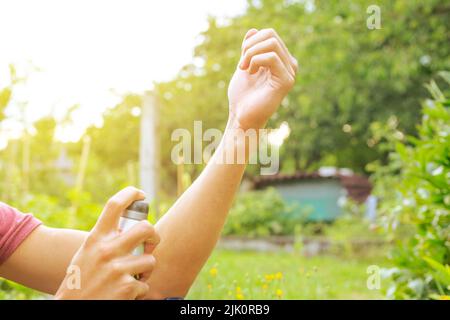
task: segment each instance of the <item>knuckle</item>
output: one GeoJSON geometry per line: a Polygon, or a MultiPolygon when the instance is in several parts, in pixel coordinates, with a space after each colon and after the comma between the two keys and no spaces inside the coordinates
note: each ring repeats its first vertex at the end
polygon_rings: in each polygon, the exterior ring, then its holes
{"type": "Polygon", "coordinates": [[[113,197],[109,199],[106,204],[106,208],[109,210],[114,210],[120,207],[121,203],[120,202],[116,197],[113,197]]]}
{"type": "Polygon", "coordinates": [[[275,36],[276,34],[276,32],[274,28],[267,28],[266,31],[269,35],[275,36]]]}
{"type": "Polygon", "coordinates": [[[270,48],[274,49],[278,48],[279,44],[276,38],[272,37],[268,40],[270,48]]]}
{"type": "Polygon", "coordinates": [[[98,241],[99,240],[96,234],[94,233],[90,233],[92,234],[89,234],[85,241],[84,246],[84,247],[89,249],[93,247],[98,241]]]}
{"type": "Polygon", "coordinates": [[[146,265],[149,270],[155,269],[154,268],[156,265],[156,257],[155,259],[154,255],[147,255],[145,256],[146,258],[146,265]]]}
{"type": "Polygon", "coordinates": [[[245,41],[242,46],[242,51],[246,53],[248,51],[250,47],[250,46],[248,42],[249,41],[245,41]]]}
{"type": "Polygon", "coordinates": [[[106,260],[110,260],[113,254],[113,251],[111,247],[105,244],[99,244],[97,248],[97,254],[100,259],[104,261],[106,260]]]}
{"type": "Polygon", "coordinates": [[[117,275],[121,274],[122,270],[122,267],[120,263],[118,262],[112,262],[110,265],[110,271],[112,275],[117,275]]]}
{"type": "Polygon", "coordinates": [[[136,290],[136,284],[133,282],[135,281],[130,279],[128,280],[129,279],[125,280],[121,288],[122,293],[126,296],[128,296],[126,297],[133,296],[136,290]]]}
{"type": "Polygon", "coordinates": [[[246,60],[250,60],[251,58],[251,53],[252,49],[247,50],[244,54],[243,57],[244,62],[246,60]]]}
{"type": "Polygon", "coordinates": [[[277,59],[277,54],[274,52],[269,52],[268,55],[268,59],[272,61],[276,61],[277,59]]]}
{"type": "Polygon", "coordinates": [[[147,221],[141,221],[138,226],[140,232],[141,232],[147,236],[152,236],[155,232],[154,226],[152,225],[147,221]]]}

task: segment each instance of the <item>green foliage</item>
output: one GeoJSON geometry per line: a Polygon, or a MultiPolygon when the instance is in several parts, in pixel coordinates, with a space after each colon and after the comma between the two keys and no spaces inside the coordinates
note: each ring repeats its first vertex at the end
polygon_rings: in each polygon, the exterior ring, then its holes
{"type": "MultiPolygon", "coordinates": [[[[426,90],[420,86],[435,71],[450,68],[450,51],[448,34],[449,20],[446,13],[450,7],[442,0],[420,1],[378,1],[382,14],[382,29],[370,31],[366,26],[366,8],[373,3],[367,0],[323,1],[314,1],[313,9],[305,7],[305,1],[262,0],[249,2],[249,8],[245,14],[231,19],[225,24],[210,18],[209,27],[202,35],[202,42],[195,50],[194,63],[184,67],[176,79],[156,86],[162,107],[162,141],[170,141],[170,134],[174,128],[192,128],[192,121],[202,119],[205,127],[223,128],[227,115],[227,85],[240,57],[240,44],[243,36],[250,27],[263,28],[273,27],[285,41],[287,46],[299,62],[300,67],[297,84],[269,123],[269,127],[278,127],[282,121],[287,121],[291,129],[291,134],[281,148],[281,169],[285,171],[300,170],[312,170],[324,165],[352,168],[357,171],[363,171],[367,163],[385,157],[386,153],[375,147],[368,129],[373,121],[385,122],[391,115],[397,118],[399,128],[407,134],[416,135],[415,126],[420,117],[420,108],[416,101],[426,97],[426,90]]],[[[170,155],[166,149],[162,155],[167,160],[170,155]]],[[[258,168],[251,167],[249,171],[256,175],[258,168]]]]}
{"type": "Polygon", "coordinates": [[[293,235],[295,230],[295,226],[299,224],[303,221],[303,217],[292,215],[293,210],[285,204],[282,198],[272,187],[263,191],[256,191],[246,192],[239,195],[230,211],[229,217],[223,232],[224,235],[236,235],[252,237],[257,237],[273,235],[293,235]]]}
{"type": "MultiPolygon", "coordinates": [[[[306,1],[262,0],[250,1],[247,12],[224,23],[211,17],[208,29],[201,34],[201,43],[196,47],[192,64],[186,65],[174,80],[156,84],[155,91],[160,101],[161,181],[167,205],[175,195],[176,169],[170,158],[172,143],[169,135],[177,128],[192,128],[194,120],[203,120],[203,128],[224,128],[228,114],[227,85],[239,59],[241,38],[249,28],[275,28],[299,62],[300,68],[297,84],[268,125],[275,128],[287,120],[292,133],[280,149],[281,171],[312,170],[323,165],[349,167],[356,171],[375,171],[376,191],[381,197],[381,224],[390,231],[389,237],[402,242],[394,255],[397,268],[390,271],[395,281],[389,295],[396,298],[435,298],[448,294],[449,244],[449,102],[439,88],[441,82],[431,82],[427,87],[434,99],[424,103],[422,124],[417,130],[416,125],[420,119],[420,108],[417,101],[426,97],[426,89],[420,85],[438,70],[450,69],[450,60],[448,4],[441,0],[419,1],[402,0],[396,1],[382,0],[377,3],[382,9],[382,30],[367,30],[366,24],[368,0],[314,1],[314,6],[305,6],[306,1]]],[[[71,108],[62,122],[58,123],[50,116],[33,123],[36,134],[26,133],[19,139],[10,141],[6,149],[0,151],[0,195],[2,200],[26,212],[32,212],[50,226],[89,229],[96,220],[106,199],[125,186],[138,184],[139,118],[131,112],[142,105],[142,96],[126,95],[122,102],[105,112],[102,126],[93,126],[86,131],[92,142],[82,190],[75,190],[73,181],[77,175],[83,142],[64,144],[53,141],[56,127],[71,121],[71,113],[77,106],[71,108]],[[54,164],[64,150],[73,164],[64,172],[54,164]]],[[[274,190],[239,195],[224,230],[224,235],[268,236],[298,233],[303,217],[295,216],[274,190]]],[[[376,232],[369,232],[369,224],[358,216],[341,218],[332,225],[308,225],[302,228],[302,234],[315,233],[318,229],[336,241],[348,242],[354,239],[378,237],[376,232]]],[[[14,89],[24,80],[17,77],[15,68],[10,66],[10,84],[0,89],[0,121],[4,119],[6,109],[14,106],[14,89]]],[[[1,280],[0,298],[34,298],[34,292],[1,280]]],[[[306,297],[342,297],[333,289],[314,295],[315,286],[306,297]]],[[[203,167],[197,165],[186,166],[186,173],[194,178],[203,167]]],[[[300,285],[309,288],[304,281],[291,286],[288,296],[295,297],[300,285]]],[[[349,269],[341,278],[343,283],[353,279],[354,270],[349,269]]],[[[444,71],[442,78],[449,83],[450,73],[444,71]]],[[[257,174],[259,167],[250,167],[249,174],[257,174]]],[[[240,258],[232,257],[230,265],[240,258]]]]}
{"type": "Polygon", "coordinates": [[[43,295],[33,290],[20,285],[15,283],[11,281],[4,280],[0,278],[0,300],[13,300],[38,299],[42,299],[43,295]]]}
{"type": "Polygon", "coordinates": [[[14,85],[22,81],[22,79],[17,78],[16,74],[16,70],[14,66],[15,65],[10,64],[9,67],[10,82],[6,87],[2,88],[0,88],[0,122],[5,119],[4,111],[5,111],[11,100],[14,85]]]}
{"type": "Polygon", "coordinates": [[[0,90],[0,121],[4,119],[4,111],[10,100],[11,96],[11,89],[8,87],[7,87],[0,90]]]}
{"type": "MultiPolygon", "coordinates": [[[[89,231],[92,228],[101,212],[102,206],[96,203],[93,203],[90,194],[85,192],[80,193],[69,189],[65,197],[57,197],[44,194],[27,195],[23,197],[19,197],[8,203],[24,212],[32,213],[36,217],[42,221],[46,226],[60,228],[70,228],[89,231]],[[77,204],[76,208],[73,204],[77,204]]],[[[43,299],[43,294],[10,281],[6,280],[0,278],[0,300],[5,299],[43,299]]]]}
{"type": "MultiPolygon", "coordinates": [[[[406,141],[401,142],[391,138],[381,144],[386,148],[396,148],[389,156],[390,160],[387,166],[378,167],[375,175],[376,191],[380,196],[382,201],[381,214],[381,223],[395,235],[400,225],[410,225],[415,233],[405,241],[401,241],[393,255],[397,268],[390,271],[395,281],[388,292],[389,296],[395,298],[426,298],[449,295],[450,289],[448,282],[450,259],[450,102],[434,83],[428,85],[434,100],[426,100],[423,104],[422,124],[418,127],[419,134],[418,138],[409,137],[406,141]]],[[[441,75],[448,81],[447,73],[441,75]]],[[[393,136],[392,129],[388,136],[393,136]]]]}

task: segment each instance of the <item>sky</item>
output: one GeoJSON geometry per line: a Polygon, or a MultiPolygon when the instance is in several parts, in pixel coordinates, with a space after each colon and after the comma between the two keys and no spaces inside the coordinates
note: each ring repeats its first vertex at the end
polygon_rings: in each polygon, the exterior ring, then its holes
{"type": "Polygon", "coordinates": [[[172,79],[182,66],[192,61],[193,48],[201,41],[199,33],[207,28],[207,15],[217,16],[225,22],[226,18],[245,12],[246,0],[145,0],[97,0],[93,1],[79,0],[74,1],[60,0],[0,0],[0,89],[9,83],[8,65],[12,62],[18,69],[19,75],[27,75],[27,82],[17,87],[14,93],[14,103],[8,111],[11,119],[3,123],[0,140],[19,134],[19,128],[14,118],[18,116],[16,105],[26,101],[25,120],[30,123],[41,117],[51,114],[58,118],[72,105],[79,104],[80,108],[74,115],[76,125],[59,132],[58,139],[65,141],[76,141],[86,126],[92,123],[98,123],[104,110],[118,102],[121,94],[128,92],[140,93],[151,88],[154,81],[162,81],[172,79]]]}

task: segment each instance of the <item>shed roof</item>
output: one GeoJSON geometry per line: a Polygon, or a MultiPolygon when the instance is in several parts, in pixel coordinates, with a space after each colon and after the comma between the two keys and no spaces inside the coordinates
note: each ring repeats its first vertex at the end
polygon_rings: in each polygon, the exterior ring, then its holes
{"type": "Polygon", "coordinates": [[[275,175],[259,176],[252,179],[254,189],[260,189],[271,185],[292,183],[310,180],[323,180],[327,179],[338,180],[346,190],[349,197],[359,203],[364,202],[370,194],[372,189],[372,185],[367,177],[362,175],[358,175],[353,173],[343,172],[336,170],[336,172],[329,174],[324,174],[320,172],[297,172],[293,174],[286,174],[280,173],[275,175]]]}

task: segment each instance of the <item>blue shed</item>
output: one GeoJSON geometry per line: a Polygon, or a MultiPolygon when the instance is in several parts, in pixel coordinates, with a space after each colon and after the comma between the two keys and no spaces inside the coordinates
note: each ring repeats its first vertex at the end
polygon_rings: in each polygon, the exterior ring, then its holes
{"type": "Polygon", "coordinates": [[[262,189],[269,186],[274,187],[288,204],[293,204],[295,209],[294,214],[304,215],[305,211],[308,213],[307,220],[312,221],[334,221],[341,213],[341,209],[339,202],[347,196],[358,203],[363,203],[370,194],[372,187],[367,177],[357,175],[347,170],[336,170],[322,170],[310,173],[300,172],[293,174],[279,174],[267,176],[261,176],[254,179],[253,186],[256,189],[262,189]]]}

